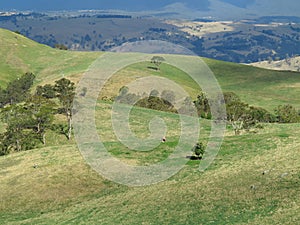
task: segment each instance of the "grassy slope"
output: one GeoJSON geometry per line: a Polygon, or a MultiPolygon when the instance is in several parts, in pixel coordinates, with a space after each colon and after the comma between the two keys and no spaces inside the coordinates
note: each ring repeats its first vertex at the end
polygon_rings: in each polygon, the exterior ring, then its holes
{"type": "MultiPolygon", "coordinates": [[[[270,224],[275,223],[284,224],[297,224],[300,220],[299,214],[300,176],[300,129],[300,124],[282,125],[271,124],[257,134],[250,133],[232,137],[232,132],[228,131],[220,152],[213,165],[204,173],[197,172],[198,162],[192,161],[178,174],[167,181],[148,187],[130,188],[109,182],[91,170],[84,162],[74,142],[66,143],[62,137],[49,134],[48,141],[52,146],[2,157],[0,157],[0,223],[17,224],[51,224],[55,223],[66,224],[74,223],[79,224],[189,224],[270,224]],[[270,170],[266,175],[262,175],[263,170],[270,170]],[[36,163],[38,168],[32,168],[36,163]]],[[[12,58],[18,57],[15,61],[9,58],[9,53],[1,55],[0,73],[2,85],[13,78],[5,74],[16,75],[29,69],[38,75],[38,82],[52,81],[61,76],[60,71],[76,79],[100,53],[83,53],[59,51],[35,43],[14,34],[0,29],[0,41],[11,42],[12,58]],[[22,61],[20,68],[14,63],[22,61]],[[47,58],[39,59],[42,55],[47,58]]],[[[290,102],[299,105],[298,89],[283,88],[299,82],[299,74],[275,72],[211,60],[205,60],[211,67],[225,90],[237,92],[245,100],[256,105],[266,106],[271,109],[278,103],[290,102]],[[271,87],[280,87],[287,93],[277,100],[277,90],[272,90],[271,87]],[[278,82],[269,82],[274,78],[278,82]]],[[[146,123],[153,116],[165,117],[171,125],[169,131],[172,135],[168,144],[162,151],[139,154],[120,149],[111,131],[109,121],[109,104],[100,102],[97,108],[97,122],[99,134],[112,153],[127,162],[135,164],[159,161],[169,153],[169,149],[176,140],[176,116],[138,108],[134,116],[139,123],[133,124],[133,129],[142,136],[145,131],[140,125],[146,123]]],[[[145,71],[144,65],[138,64],[118,73],[109,85],[117,91],[119,86],[133,79],[131,75],[155,73],[151,71],[145,71]],[[124,79],[124,74],[130,75],[124,79]]],[[[170,72],[171,68],[163,65],[162,72],[167,77],[175,73],[175,80],[190,88],[192,95],[197,93],[193,88],[193,84],[186,80],[180,72],[170,72]]],[[[202,129],[208,134],[209,122],[203,121],[202,129]]]]}
{"type": "Polygon", "coordinates": [[[101,53],[93,52],[73,52],[57,50],[44,45],[41,45],[22,36],[0,28],[0,44],[1,48],[0,63],[0,86],[6,86],[7,82],[12,80],[26,72],[33,72],[37,77],[36,82],[39,83],[51,82],[64,76],[73,77],[77,77],[83,73],[88,67],[101,53]]]}
{"type": "MultiPolygon", "coordinates": [[[[223,91],[232,91],[238,94],[241,98],[244,101],[251,105],[262,107],[272,112],[279,104],[291,104],[300,109],[300,103],[299,99],[300,93],[300,73],[292,72],[275,71],[258,68],[251,66],[242,65],[203,58],[204,61],[212,71],[217,79],[223,91]]],[[[161,71],[159,72],[146,68],[152,64],[148,63],[140,63],[132,65],[116,74],[109,82],[106,89],[106,93],[110,96],[116,95],[119,88],[134,80],[139,77],[152,75],[161,76],[176,82],[181,86],[194,98],[196,98],[198,91],[198,85],[193,80],[180,70],[169,66],[165,64],[161,65],[161,71]]]]}
{"type": "Polygon", "coordinates": [[[118,185],[105,180],[90,169],[84,162],[75,146],[66,146],[44,148],[7,156],[0,158],[1,199],[0,210],[0,223],[20,224],[21,221],[28,224],[51,224],[55,223],[66,224],[74,223],[79,224],[159,224],[270,224],[274,223],[285,224],[296,224],[300,221],[299,212],[300,156],[299,125],[271,125],[257,134],[246,134],[238,137],[232,136],[227,136],[219,154],[212,167],[204,173],[197,172],[197,162],[192,162],[178,174],[167,181],[149,187],[133,188],[118,185]],[[266,175],[261,175],[264,170],[270,170],[266,175]],[[33,164],[38,164],[38,168],[34,169],[33,164]]]}
{"type": "MultiPolygon", "coordinates": [[[[0,86],[5,86],[7,82],[21,75],[26,72],[34,72],[37,76],[36,83],[42,84],[53,81],[65,76],[78,80],[83,73],[95,59],[101,55],[101,53],[95,52],[74,52],[57,50],[46,46],[38,44],[22,36],[0,28],[0,43],[1,47],[0,64],[0,86]]],[[[262,106],[272,111],[277,105],[282,104],[289,103],[294,105],[300,109],[300,103],[297,98],[300,94],[300,73],[274,71],[262,69],[249,66],[241,65],[208,59],[204,59],[215,75],[224,91],[234,91],[244,100],[253,105],[262,106]]],[[[192,82],[186,82],[184,78],[176,79],[182,75],[176,71],[174,77],[174,69],[168,68],[165,72],[167,78],[175,77],[175,81],[185,82],[185,86],[191,86],[192,82]]],[[[145,73],[145,65],[136,65],[131,67],[130,73],[135,74],[145,73]]]]}
{"type": "Polygon", "coordinates": [[[291,104],[300,109],[300,103],[299,99],[300,93],[300,73],[292,72],[267,70],[255,67],[222,62],[209,59],[204,59],[204,60],[214,73],[224,91],[232,91],[236,93],[246,102],[252,105],[263,107],[271,111],[277,106],[281,104],[291,104]]]}

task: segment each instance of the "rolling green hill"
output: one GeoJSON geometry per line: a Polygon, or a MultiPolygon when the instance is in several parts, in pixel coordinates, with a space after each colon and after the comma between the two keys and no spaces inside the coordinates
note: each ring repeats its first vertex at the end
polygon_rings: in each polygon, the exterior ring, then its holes
{"type": "MultiPolygon", "coordinates": [[[[155,185],[134,188],[117,184],[107,180],[91,169],[85,162],[73,139],[68,142],[61,136],[49,133],[46,147],[0,157],[0,224],[177,224],[298,224],[300,220],[300,141],[300,124],[264,124],[264,129],[258,129],[235,137],[231,128],[226,131],[224,141],[219,153],[213,164],[204,173],[198,172],[199,160],[191,161],[177,174],[165,181],[155,185]]],[[[34,72],[37,76],[36,85],[50,83],[65,75],[76,82],[93,61],[103,53],[76,52],[56,50],[33,42],[19,35],[0,29],[0,40],[1,48],[0,69],[1,85],[5,86],[7,82],[26,72],[34,72]]],[[[245,102],[271,110],[279,104],[289,103],[300,108],[299,93],[300,73],[274,71],[208,59],[204,59],[216,76],[223,90],[236,92],[245,102]]],[[[135,107],[132,111],[131,129],[140,137],[147,135],[149,120],[154,117],[164,118],[168,127],[168,138],[166,143],[149,152],[138,152],[130,151],[119,143],[112,130],[110,120],[112,103],[99,100],[96,109],[96,122],[98,134],[104,144],[114,156],[129,164],[136,165],[144,165],[164,160],[176,145],[179,133],[178,115],[135,107]]],[[[192,96],[196,96],[199,90],[193,81],[189,80],[183,72],[166,64],[162,64],[160,72],[148,69],[149,62],[132,65],[116,73],[108,82],[102,94],[108,96],[114,96],[122,86],[140,76],[157,75],[172,79],[183,86],[192,96]]],[[[201,119],[201,140],[207,141],[210,131],[210,121],[201,119]]]]}
{"type": "Polygon", "coordinates": [[[101,53],[83,52],[73,52],[57,50],[44,45],[39,44],[18,34],[2,29],[0,29],[0,44],[1,48],[0,63],[0,85],[5,86],[7,82],[12,80],[26,72],[32,72],[37,76],[36,83],[42,83],[52,82],[56,79],[60,79],[62,76],[75,77],[81,75],[88,67],[101,53]]]}
{"type": "MultiPolygon", "coordinates": [[[[37,76],[36,83],[41,84],[48,83],[65,76],[77,81],[93,62],[96,59],[103,53],[97,52],[84,52],[64,51],[51,48],[37,43],[15,33],[6,30],[0,29],[0,43],[1,47],[0,64],[0,77],[1,75],[0,85],[3,86],[9,81],[21,75],[26,72],[32,72],[37,76]]],[[[277,71],[262,69],[250,66],[242,65],[209,59],[203,59],[212,70],[224,91],[233,91],[239,95],[243,100],[252,105],[264,107],[271,111],[279,104],[293,104],[295,107],[300,108],[300,101],[297,100],[300,95],[300,74],[295,72],[277,71]]],[[[139,74],[145,72],[145,66],[132,66],[130,72],[139,74]]],[[[184,82],[185,78],[182,79],[177,82],[184,82]]],[[[171,73],[170,69],[165,69],[171,73]]]]}

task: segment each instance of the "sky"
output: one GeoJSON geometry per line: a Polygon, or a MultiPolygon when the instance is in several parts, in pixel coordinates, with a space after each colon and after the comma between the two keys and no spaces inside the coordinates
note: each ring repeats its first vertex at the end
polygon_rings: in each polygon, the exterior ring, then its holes
{"type": "Polygon", "coordinates": [[[0,11],[13,10],[47,11],[70,10],[90,9],[105,10],[110,9],[132,11],[149,11],[162,10],[168,5],[167,9],[170,9],[179,11],[184,11],[186,14],[198,12],[197,16],[208,15],[223,17],[234,15],[242,17],[245,15],[272,16],[276,15],[285,16],[300,16],[300,0],[184,0],[107,0],[2,0],[0,3],[0,11]],[[180,3],[172,7],[169,6],[176,3],[180,3]]]}
{"type": "MultiPolygon", "coordinates": [[[[210,0],[184,0],[186,1],[178,0],[126,0],[24,0],[11,0],[9,1],[2,1],[0,4],[0,10],[9,10],[13,9],[20,10],[41,10],[45,11],[58,10],[90,9],[117,9],[133,11],[140,10],[156,10],[164,7],[165,6],[179,2],[184,4],[187,8],[196,9],[202,11],[209,10],[210,0]]],[[[256,0],[221,0],[222,2],[226,2],[233,5],[240,7],[245,7],[248,5],[253,4],[256,0]]]]}
{"type": "Polygon", "coordinates": [[[178,0],[153,0],[155,1],[147,0],[24,0],[12,0],[10,1],[4,1],[0,3],[0,9],[6,9],[29,10],[44,10],[48,11],[53,10],[63,10],[86,9],[116,9],[132,11],[141,10],[156,10],[168,5],[178,2],[183,2],[188,7],[200,9],[208,9],[209,0],[188,0],[184,1],[178,0]]]}

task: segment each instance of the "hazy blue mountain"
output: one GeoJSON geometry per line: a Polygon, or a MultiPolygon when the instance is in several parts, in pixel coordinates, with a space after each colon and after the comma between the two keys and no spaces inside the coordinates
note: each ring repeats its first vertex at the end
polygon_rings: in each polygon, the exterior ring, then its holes
{"type": "Polygon", "coordinates": [[[247,6],[252,5],[257,1],[255,0],[220,0],[223,2],[228,3],[241,8],[247,8],[247,6]]]}
{"type": "Polygon", "coordinates": [[[160,1],[154,0],[155,1],[143,0],[81,0],[63,0],[65,1],[57,0],[16,0],[12,1],[5,1],[0,3],[0,9],[34,10],[67,10],[90,9],[94,9],[105,10],[112,9],[133,11],[142,10],[158,10],[168,5],[173,4],[179,2],[183,3],[186,7],[195,9],[200,10],[208,10],[209,0],[187,0],[183,1],[177,0],[164,0],[160,1]]]}

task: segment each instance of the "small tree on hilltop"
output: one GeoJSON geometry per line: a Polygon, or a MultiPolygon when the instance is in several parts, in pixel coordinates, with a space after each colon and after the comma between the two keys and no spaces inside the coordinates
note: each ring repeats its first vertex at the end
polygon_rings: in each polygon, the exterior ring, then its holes
{"type": "Polygon", "coordinates": [[[53,46],[57,49],[62,50],[68,50],[68,47],[63,44],[55,44],[55,46],[53,46]]]}
{"type": "Polygon", "coordinates": [[[165,59],[161,56],[153,56],[151,60],[151,63],[154,63],[156,65],[156,69],[159,70],[160,70],[160,67],[161,63],[165,61],[165,59]]]}

